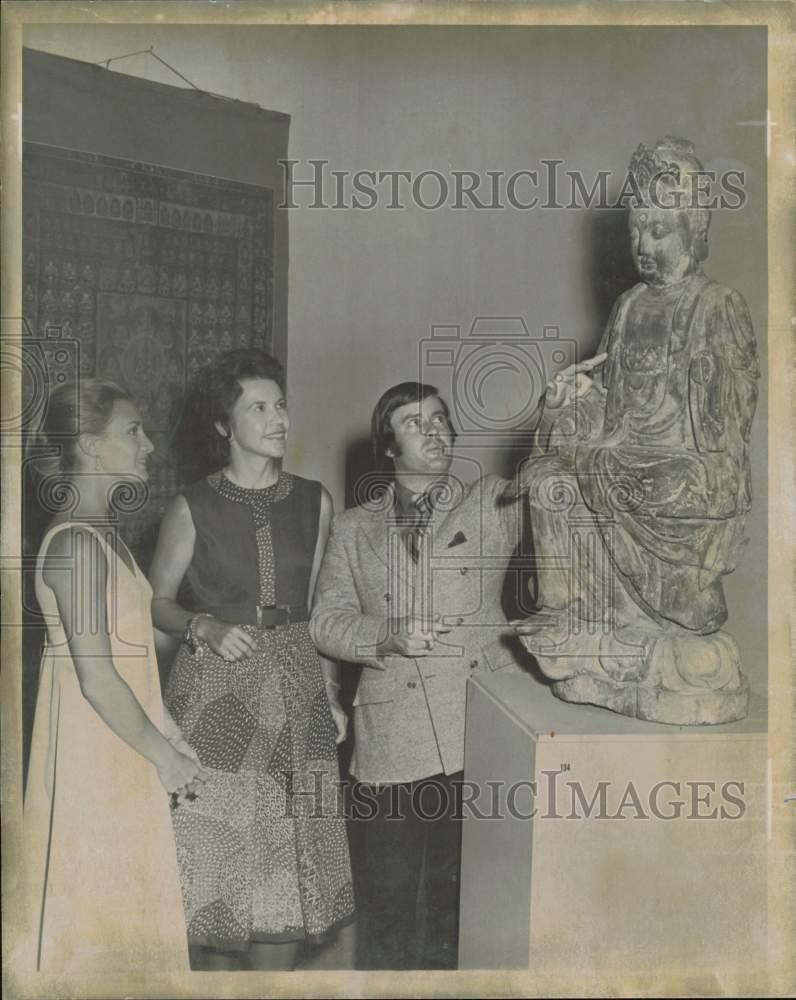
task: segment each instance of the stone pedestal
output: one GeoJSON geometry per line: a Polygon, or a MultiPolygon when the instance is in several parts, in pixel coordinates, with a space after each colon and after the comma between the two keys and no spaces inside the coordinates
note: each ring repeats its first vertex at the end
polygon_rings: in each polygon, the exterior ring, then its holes
{"type": "Polygon", "coordinates": [[[526,675],[492,675],[469,682],[464,778],[479,786],[472,803],[465,808],[461,885],[460,968],[529,968],[543,975],[602,974],[614,983],[628,971],[650,976],[666,968],[701,977],[711,968],[728,973],[764,964],[766,943],[766,726],[763,701],[752,697],[748,718],[733,724],[700,728],[659,725],[557,700],[546,686],[526,675]]]}

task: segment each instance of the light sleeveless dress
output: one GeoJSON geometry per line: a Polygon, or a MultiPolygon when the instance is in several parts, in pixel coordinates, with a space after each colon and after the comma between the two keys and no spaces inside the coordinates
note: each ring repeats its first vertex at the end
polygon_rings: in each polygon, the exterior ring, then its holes
{"type": "MultiPolygon", "coordinates": [[[[23,829],[26,849],[30,960],[38,971],[52,974],[129,973],[187,971],[189,967],[185,924],[168,797],[153,765],[112,732],[82,694],[54,594],[43,578],[44,557],[55,533],[70,526],[64,523],[50,529],[42,542],[36,566],[36,595],[47,624],[47,637],[42,659],[24,809],[23,829]]],[[[107,595],[113,663],[155,727],[163,729],[163,708],[150,614],[151,588],[136,564],[132,571],[100,532],[95,530],[107,560],[107,595]]],[[[80,567],[80,550],[68,564],[80,567]]]]}

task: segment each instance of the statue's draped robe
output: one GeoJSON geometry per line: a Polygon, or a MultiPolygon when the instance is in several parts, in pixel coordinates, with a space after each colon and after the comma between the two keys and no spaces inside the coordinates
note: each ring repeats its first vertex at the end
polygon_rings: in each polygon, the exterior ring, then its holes
{"type": "MultiPolygon", "coordinates": [[[[555,497],[556,479],[592,512],[606,554],[623,591],[614,604],[621,624],[622,606],[634,602],[633,618],[640,613],[662,627],[672,622],[700,635],[716,631],[728,616],[720,576],[734,569],[744,537],[744,520],[752,502],[748,443],[756,403],[759,372],[755,339],[744,298],[698,273],[660,290],[640,283],[617,299],[599,349],[609,355],[602,369],[602,387],[596,384],[585,396],[557,411],[545,406],[536,437],[536,456],[527,468],[538,554],[562,557],[566,548],[565,527],[549,502],[538,505],[540,491],[555,497]]],[[[572,583],[541,572],[539,597],[542,607],[559,608],[571,601],[572,583]]],[[[600,580],[584,578],[581,567],[580,591],[583,608],[600,587],[600,580]]],[[[591,573],[594,577],[600,559],[592,558],[591,573]]]]}

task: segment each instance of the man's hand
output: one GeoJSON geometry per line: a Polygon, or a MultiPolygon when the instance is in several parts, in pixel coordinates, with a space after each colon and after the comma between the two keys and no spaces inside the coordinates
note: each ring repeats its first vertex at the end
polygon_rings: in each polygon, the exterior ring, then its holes
{"type": "Polygon", "coordinates": [[[438,615],[431,621],[423,620],[409,616],[404,618],[390,620],[390,633],[379,649],[379,656],[396,655],[413,658],[427,656],[432,653],[438,640],[441,636],[450,632],[450,628],[442,624],[438,615]]]}
{"type": "Polygon", "coordinates": [[[324,677],[325,690],[331,713],[336,729],[336,744],[340,744],[347,738],[348,717],[339,700],[339,694],[341,687],[340,683],[332,677],[324,677]]]}
{"type": "Polygon", "coordinates": [[[329,698],[330,709],[336,730],[336,736],[335,740],[336,744],[340,744],[345,741],[347,735],[348,721],[348,716],[338,700],[329,698]]]}
{"type": "Polygon", "coordinates": [[[591,388],[593,384],[592,380],[584,373],[589,372],[603,364],[607,357],[606,352],[594,358],[572,365],[560,372],[547,384],[545,396],[545,405],[553,410],[571,402],[573,398],[577,398],[586,394],[591,388]]]}

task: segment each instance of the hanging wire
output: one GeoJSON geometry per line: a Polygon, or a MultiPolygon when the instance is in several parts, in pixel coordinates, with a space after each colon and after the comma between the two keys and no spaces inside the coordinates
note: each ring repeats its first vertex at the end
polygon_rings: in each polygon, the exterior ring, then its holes
{"type": "Polygon", "coordinates": [[[231,104],[246,104],[237,99],[200,88],[189,79],[160,57],[154,50],[154,45],[147,49],[139,50],[96,62],[92,65],[103,66],[107,71],[113,62],[143,54],[150,55],[178,77],[187,83],[197,92],[231,104]]]}
{"type": "Polygon", "coordinates": [[[155,53],[153,49],[150,49],[150,54],[163,65],[168,69],[195,89],[200,90],[195,84],[169,64],[155,53]]]}
{"type": "Polygon", "coordinates": [[[140,50],[103,60],[97,61],[94,65],[101,65],[109,69],[110,63],[142,54],[147,54],[151,56],[163,65],[173,73],[196,90],[202,92],[207,93],[197,86],[190,80],[154,52],[154,46],[150,46],[148,49],[140,50]]]}
{"type": "Polygon", "coordinates": [[[111,62],[141,54],[152,53],[152,46],[148,49],[140,50],[115,57],[110,58],[106,60],[97,61],[94,65],[104,65],[107,70],[111,62]]]}

